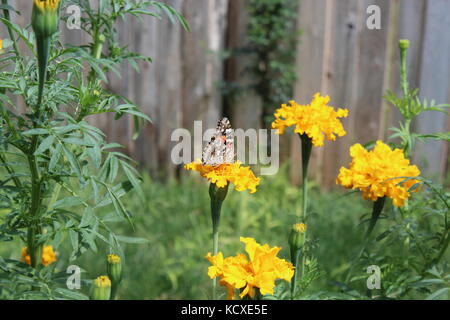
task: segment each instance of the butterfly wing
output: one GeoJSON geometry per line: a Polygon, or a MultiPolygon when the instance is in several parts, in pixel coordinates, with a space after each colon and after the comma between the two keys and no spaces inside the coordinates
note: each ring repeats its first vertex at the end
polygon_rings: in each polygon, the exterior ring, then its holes
{"type": "Polygon", "coordinates": [[[203,151],[202,157],[202,161],[203,165],[207,165],[216,166],[226,163],[234,163],[234,133],[229,121],[227,118],[223,118],[223,119],[219,121],[215,132],[210,141],[206,146],[203,151]]]}

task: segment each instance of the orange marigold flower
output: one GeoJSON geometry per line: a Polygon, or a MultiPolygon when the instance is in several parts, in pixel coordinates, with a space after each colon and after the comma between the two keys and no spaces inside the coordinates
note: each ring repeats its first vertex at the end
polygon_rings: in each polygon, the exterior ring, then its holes
{"type": "MultiPolygon", "coordinates": [[[[377,141],[375,148],[371,151],[367,151],[362,145],[358,144],[353,145],[350,149],[350,154],[352,158],[349,169],[342,167],[338,176],[336,182],[346,188],[359,189],[362,191],[363,198],[375,201],[379,198],[387,196],[393,200],[393,204],[397,207],[403,206],[405,201],[410,195],[409,189],[419,181],[415,179],[409,179],[405,181],[405,177],[418,177],[421,171],[414,165],[410,165],[410,161],[405,158],[403,150],[397,149],[393,150],[381,141],[377,141]]],[[[419,190],[417,187],[414,192],[419,190]]]]}
{"type": "Polygon", "coordinates": [[[310,105],[300,105],[293,101],[289,101],[289,105],[284,104],[276,111],[274,115],[276,119],[272,124],[272,128],[277,130],[277,134],[283,134],[287,127],[295,126],[294,132],[301,134],[305,134],[311,139],[314,146],[323,146],[325,137],[329,140],[335,141],[336,135],[343,136],[346,134],[342,124],[338,118],[344,118],[348,116],[348,110],[339,108],[336,112],[333,107],[327,105],[330,100],[329,96],[322,97],[320,93],[316,93],[310,105]]]}
{"type": "MultiPolygon", "coordinates": [[[[46,246],[44,246],[42,252],[42,259],[41,261],[44,266],[48,266],[52,263],[57,261],[56,254],[53,249],[54,248],[50,245],[46,246]]],[[[25,264],[31,265],[31,259],[27,249],[27,247],[23,247],[22,250],[21,254],[22,258],[21,261],[27,263],[25,264]]]]}
{"type": "Polygon", "coordinates": [[[260,182],[260,178],[256,177],[249,167],[241,166],[241,162],[231,163],[226,163],[215,167],[210,165],[203,165],[200,161],[196,161],[186,165],[184,169],[198,171],[201,175],[201,176],[207,179],[218,187],[221,188],[225,187],[228,183],[234,183],[236,191],[250,190],[250,193],[256,193],[256,188],[260,182]]]}
{"type": "Polygon", "coordinates": [[[241,289],[240,297],[242,298],[247,295],[253,298],[255,294],[255,288],[259,288],[261,295],[274,294],[275,281],[279,279],[290,281],[294,274],[294,268],[291,263],[283,259],[278,258],[277,255],[281,248],[279,247],[271,247],[267,244],[263,245],[258,244],[254,239],[240,237],[241,242],[245,243],[247,255],[243,254],[239,254],[235,256],[224,258],[220,251],[215,257],[209,253],[206,257],[212,265],[208,270],[208,275],[211,279],[218,277],[220,278],[219,284],[227,288],[228,295],[228,299],[234,299],[234,289],[241,289]]]}

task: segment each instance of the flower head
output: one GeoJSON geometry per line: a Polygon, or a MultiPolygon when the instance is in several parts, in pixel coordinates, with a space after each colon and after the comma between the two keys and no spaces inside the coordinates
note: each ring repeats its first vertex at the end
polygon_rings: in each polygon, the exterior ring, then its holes
{"type": "Polygon", "coordinates": [[[277,255],[281,248],[277,247],[271,247],[267,244],[263,245],[258,244],[254,239],[241,237],[240,239],[246,246],[245,250],[247,254],[239,254],[235,256],[224,258],[220,251],[215,257],[209,253],[206,257],[212,265],[208,270],[208,277],[213,278],[220,277],[219,283],[228,289],[228,299],[234,299],[234,289],[241,289],[240,297],[242,298],[247,295],[253,298],[255,294],[255,288],[259,288],[261,295],[273,294],[276,280],[281,279],[286,281],[290,281],[294,274],[294,268],[292,264],[283,259],[278,258],[277,255]]]}
{"type": "Polygon", "coordinates": [[[92,285],[90,297],[91,300],[109,300],[111,295],[111,281],[108,277],[108,276],[103,275],[96,278],[92,283],[92,285]]]}
{"type": "Polygon", "coordinates": [[[333,107],[327,105],[330,99],[328,95],[324,97],[316,93],[310,105],[299,105],[294,101],[290,101],[289,105],[283,104],[274,114],[276,119],[272,124],[272,128],[277,130],[277,134],[283,134],[286,128],[291,126],[295,126],[294,132],[301,134],[305,134],[311,139],[314,146],[323,146],[325,137],[329,140],[336,140],[336,135],[343,136],[346,134],[342,124],[338,118],[344,118],[348,116],[348,110],[339,108],[336,112],[333,107]]]}
{"type": "Polygon", "coordinates": [[[107,273],[110,280],[115,284],[117,284],[121,282],[122,278],[122,265],[120,256],[113,254],[108,254],[107,259],[107,273]]]}
{"type": "Polygon", "coordinates": [[[49,37],[57,31],[58,27],[58,14],[57,10],[60,2],[60,0],[33,0],[33,6],[31,23],[34,31],[38,37],[49,37]]]}
{"type": "MultiPolygon", "coordinates": [[[[353,145],[350,149],[350,154],[352,158],[349,169],[342,167],[338,176],[336,182],[346,188],[359,189],[362,191],[363,198],[375,201],[379,198],[387,196],[393,200],[393,204],[397,207],[403,206],[405,201],[410,195],[409,189],[420,181],[413,179],[409,179],[405,181],[405,177],[416,177],[420,175],[420,170],[414,165],[410,165],[410,161],[404,157],[403,149],[392,149],[381,141],[377,141],[375,148],[371,151],[367,151],[362,145],[358,144],[353,145]]],[[[413,190],[418,191],[419,189],[413,190]]]]}
{"type": "MultiPolygon", "coordinates": [[[[46,246],[44,246],[42,252],[42,256],[41,261],[44,266],[47,266],[57,261],[56,254],[53,249],[54,248],[50,245],[46,246]]],[[[21,261],[27,263],[25,264],[31,265],[31,259],[27,249],[27,247],[23,247],[21,253],[22,258],[21,261]]]]}
{"type": "Polygon", "coordinates": [[[220,164],[219,166],[204,165],[199,161],[185,165],[185,169],[197,171],[201,174],[201,176],[207,179],[218,187],[221,188],[225,187],[228,183],[234,183],[236,191],[250,190],[250,193],[256,193],[256,188],[260,182],[260,178],[256,178],[254,174],[249,167],[241,166],[241,162],[220,164]]]}

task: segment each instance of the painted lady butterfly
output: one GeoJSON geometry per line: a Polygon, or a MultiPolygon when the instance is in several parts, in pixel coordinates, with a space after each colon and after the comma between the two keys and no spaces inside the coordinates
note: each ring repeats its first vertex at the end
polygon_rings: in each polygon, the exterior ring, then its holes
{"type": "Polygon", "coordinates": [[[203,151],[202,158],[202,164],[205,165],[218,166],[222,164],[229,163],[234,163],[234,132],[228,119],[226,117],[219,121],[215,132],[210,141],[206,146],[203,151]]]}

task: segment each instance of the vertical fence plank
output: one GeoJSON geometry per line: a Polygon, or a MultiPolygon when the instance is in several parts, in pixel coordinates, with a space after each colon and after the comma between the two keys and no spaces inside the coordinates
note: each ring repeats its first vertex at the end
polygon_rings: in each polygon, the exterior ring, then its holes
{"type": "Polygon", "coordinates": [[[348,133],[345,137],[339,138],[333,142],[325,142],[323,149],[323,158],[321,170],[323,177],[322,184],[326,186],[331,186],[335,184],[335,179],[338,173],[339,167],[344,164],[347,157],[349,141],[354,139],[354,130],[351,128],[357,126],[353,120],[356,116],[356,106],[354,102],[356,97],[357,75],[357,71],[359,60],[358,52],[361,39],[359,36],[362,26],[360,22],[361,4],[361,0],[353,0],[342,2],[333,2],[333,8],[332,12],[334,16],[333,22],[330,24],[331,32],[329,39],[330,43],[330,50],[328,50],[325,63],[326,67],[324,74],[324,94],[328,94],[331,98],[330,105],[337,107],[341,107],[349,109],[349,118],[341,120],[348,133]]]}
{"type": "MultiPolygon", "coordinates": [[[[450,69],[450,60],[449,56],[450,48],[450,38],[448,35],[448,28],[443,26],[450,26],[450,1],[446,0],[434,0],[426,2],[426,12],[424,30],[424,37],[422,49],[422,60],[420,74],[420,95],[422,99],[434,100],[438,103],[449,103],[450,69]]],[[[443,175],[446,162],[446,143],[435,141],[426,141],[428,142],[418,144],[416,150],[415,157],[423,172],[428,175],[439,172],[443,175]]],[[[420,115],[416,124],[418,133],[430,133],[446,131],[448,130],[447,124],[448,118],[437,112],[427,112],[420,115]]]]}
{"type": "MultiPolygon", "coordinates": [[[[225,81],[233,86],[246,87],[250,85],[253,80],[246,72],[250,59],[249,55],[241,52],[247,45],[247,33],[249,16],[246,9],[248,2],[239,0],[230,0],[229,5],[227,39],[227,49],[234,53],[232,57],[226,61],[225,68],[225,81]]],[[[235,128],[241,128],[245,130],[249,128],[261,128],[261,123],[262,105],[261,100],[252,90],[244,89],[235,97],[227,98],[227,108],[229,111],[232,124],[235,128]]]]}
{"type": "MultiPolygon", "coordinates": [[[[321,90],[322,85],[324,53],[326,43],[325,38],[326,19],[317,19],[316,17],[324,15],[331,2],[324,0],[304,0],[300,2],[299,8],[298,27],[301,31],[297,52],[296,61],[298,79],[295,85],[294,92],[294,96],[296,101],[301,104],[305,104],[309,102],[313,95],[321,90]]],[[[295,134],[290,138],[291,156],[291,160],[290,172],[291,182],[297,185],[301,182],[301,148],[299,136],[295,134]]],[[[312,176],[321,170],[317,170],[317,164],[318,156],[316,148],[312,155],[310,174],[312,176]]]]}

